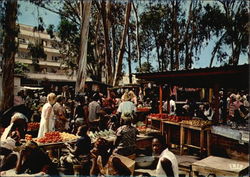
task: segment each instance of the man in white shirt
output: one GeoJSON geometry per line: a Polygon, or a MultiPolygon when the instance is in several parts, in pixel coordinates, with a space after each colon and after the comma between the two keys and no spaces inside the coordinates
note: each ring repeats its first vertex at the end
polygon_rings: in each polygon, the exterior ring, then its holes
{"type": "Polygon", "coordinates": [[[169,111],[170,115],[174,115],[176,110],[175,96],[173,94],[170,99],[170,113],[169,111]]]}
{"type": "Polygon", "coordinates": [[[130,98],[131,97],[129,97],[127,92],[126,91],[122,97],[123,101],[122,104],[121,102],[117,110],[118,113],[121,113],[122,116],[124,113],[130,113],[132,116],[133,114],[136,110],[136,108],[134,104],[130,101],[129,102],[130,98]]]}
{"type": "Polygon", "coordinates": [[[93,101],[90,102],[88,106],[88,113],[89,111],[88,119],[90,126],[96,126],[97,123],[99,119],[99,114],[101,110],[101,107],[99,103],[98,104],[99,94],[97,93],[95,93],[92,98],[93,101]]]}

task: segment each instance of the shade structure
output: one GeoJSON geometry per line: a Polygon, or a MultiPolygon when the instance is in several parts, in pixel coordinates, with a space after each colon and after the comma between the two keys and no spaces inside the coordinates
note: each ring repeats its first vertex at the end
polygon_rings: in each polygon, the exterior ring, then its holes
{"type": "Polygon", "coordinates": [[[213,88],[214,85],[218,85],[222,88],[230,88],[247,89],[249,86],[249,64],[234,66],[228,66],[213,68],[207,68],[187,70],[173,71],[162,72],[148,73],[141,73],[135,74],[138,79],[141,79],[159,84],[167,84],[186,87],[193,88],[213,88]]]}

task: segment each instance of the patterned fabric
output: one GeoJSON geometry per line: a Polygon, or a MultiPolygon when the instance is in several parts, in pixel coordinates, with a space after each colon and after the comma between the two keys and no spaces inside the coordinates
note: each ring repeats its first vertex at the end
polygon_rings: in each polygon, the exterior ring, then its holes
{"type": "Polygon", "coordinates": [[[118,146],[115,150],[116,153],[121,155],[128,156],[134,153],[135,153],[136,145],[136,139],[138,132],[136,128],[131,126],[126,125],[119,127],[117,130],[116,136],[121,138],[118,146]]]}

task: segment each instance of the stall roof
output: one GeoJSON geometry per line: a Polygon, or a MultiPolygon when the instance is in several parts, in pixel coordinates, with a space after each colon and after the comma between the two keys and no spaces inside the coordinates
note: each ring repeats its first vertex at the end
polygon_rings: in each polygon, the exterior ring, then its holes
{"type": "Polygon", "coordinates": [[[154,82],[158,84],[168,84],[172,85],[188,87],[193,88],[210,88],[217,84],[221,87],[228,88],[238,88],[247,89],[249,86],[249,64],[233,66],[228,66],[213,68],[207,68],[187,70],[173,71],[162,72],[150,73],[141,73],[135,74],[138,79],[145,79],[143,80],[154,82]]]}

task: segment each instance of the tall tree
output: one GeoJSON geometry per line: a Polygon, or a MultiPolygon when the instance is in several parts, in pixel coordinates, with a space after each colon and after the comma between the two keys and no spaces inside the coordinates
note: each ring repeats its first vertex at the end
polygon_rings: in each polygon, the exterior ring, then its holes
{"type": "Polygon", "coordinates": [[[246,54],[248,45],[248,17],[249,15],[247,7],[247,1],[241,0],[236,1],[234,0],[228,0],[226,1],[218,0],[212,5],[208,4],[204,7],[205,11],[202,21],[204,28],[209,29],[209,38],[217,39],[214,46],[211,57],[209,66],[212,67],[215,58],[217,57],[218,61],[233,65],[237,65],[239,63],[239,59],[241,54],[246,54]],[[231,49],[231,52],[228,52],[227,48],[231,49]]]}
{"type": "Polygon", "coordinates": [[[120,48],[118,54],[118,59],[116,65],[116,69],[114,75],[113,86],[114,86],[118,85],[119,77],[120,72],[121,74],[122,68],[123,57],[125,50],[125,43],[128,29],[129,23],[130,14],[131,10],[131,1],[129,0],[128,1],[126,8],[125,19],[123,33],[120,45],[120,48]]]}
{"type": "Polygon", "coordinates": [[[76,88],[75,89],[76,93],[79,93],[80,91],[84,91],[84,89],[86,78],[87,72],[86,74],[87,60],[87,49],[88,39],[89,27],[89,23],[91,11],[92,1],[90,0],[88,1],[84,1],[86,2],[81,1],[80,9],[81,15],[80,13],[81,19],[81,36],[80,51],[79,62],[78,60],[79,66],[77,76],[76,88]]]}
{"type": "Polygon", "coordinates": [[[17,0],[12,0],[10,1],[5,1],[5,15],[3,25],[4,36],[3,45],[3,67],[2,87],[3,93],[3,101],[1,106],[1,110],[5,110],[13,106],[14,94],[14,74],[15,56],[17,49],[17,45],[15,41],[15,37],[16,38],[18,33],[18,29],[16,24],[17,14],[17,0]]]}

